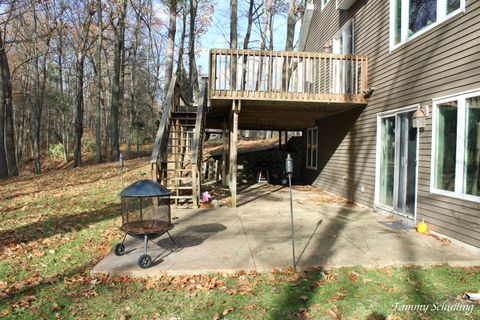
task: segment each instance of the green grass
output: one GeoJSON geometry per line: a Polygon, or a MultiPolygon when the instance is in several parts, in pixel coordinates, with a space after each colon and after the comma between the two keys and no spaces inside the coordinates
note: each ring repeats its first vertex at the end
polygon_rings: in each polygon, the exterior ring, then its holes
{"type": "MultiPolygon", "coordinates": [[[[460,298],[465,291],[476,292],[480,286],[480,268],[455,268],[444,266],[429,268],[406,267],[377,269],[347,268],[296,273],[286,270],[260,274],[243,272],[233,275],[216,275],[164,277],[153,279],[134,280],[127,277],[90,277],[89,272],[119,238],[119,204],[118,193],[120,186],[117,169],[113,163],[72,170],[65,169],[35,177],[26,177],[0,182],[0,318],[10,319],[261,319],[480,319],[480,305],[475,304],[472,313],[437,311],[433,309],[443,305],[466,305],[460,298]],[[429,311],[401,311],[398,306],[417,304],[429,306],[429,311]]],[[[127,183],[144,177],[149,170],[146,159],[127,161],[127,183]]]]}

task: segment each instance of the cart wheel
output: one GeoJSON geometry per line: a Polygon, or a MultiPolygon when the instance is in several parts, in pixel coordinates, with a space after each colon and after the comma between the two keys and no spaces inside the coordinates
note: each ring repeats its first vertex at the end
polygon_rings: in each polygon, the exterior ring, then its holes
{"type": "Polygon", "coordinates": [[[114,252],[116,256],[120,256],[124,255],[125,251],[125,246],[121,243],[119,243],[114,246],[114,252]]]}
{"type": "Polygon", "coordinates": [[[144,254],[139,257],[138,262],[139,267],[143,268],[141,269],[146,269],[150,267],[152,264],[152,258],[148,254],[144,254]]]}

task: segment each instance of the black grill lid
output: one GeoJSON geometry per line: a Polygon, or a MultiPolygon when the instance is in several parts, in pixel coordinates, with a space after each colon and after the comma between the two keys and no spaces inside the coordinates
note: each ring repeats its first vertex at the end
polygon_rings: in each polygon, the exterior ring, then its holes
{"type": "Polygon", "coordinates": [[[167,196],[172,193],[165,187],[154,181],[145,179],[146,180],[140,180],[132,184],[124,189],[120,194],[121,197],[144,197],[163,196],[167,196]]]}

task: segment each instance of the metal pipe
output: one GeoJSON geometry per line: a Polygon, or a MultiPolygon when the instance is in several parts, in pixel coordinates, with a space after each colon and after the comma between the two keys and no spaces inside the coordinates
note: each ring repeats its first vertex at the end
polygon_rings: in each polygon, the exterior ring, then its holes
{"type": "Polygon", "coordinates": [[[145,233],[144,238],[144,254],[147,254],[147,247],[148,241],[148,237],[145,233]]]}
{"type": "Polygon", "coordinates": [[[292,193],[291,180],[294,168],[293,161],[293,159],[290,154],[287,154],[287,156],[285,164],[285,172],[287,173],[289,184],[290,206],[291,218],[292,240],[292,254],[293,268],[296,273],[295,246],[295,239],[294,218],[293,206],[292,193]]]}
{"type": "Polygon", "coordinates": [[[296,258],[295,249],[295,236],[294,219],[293,204],[292,195],[291,178],[291,174],[288,174],[289,186],[290,203],[291,219],[291,223],[292,243],[292,259],[294,272],[296,272],[296,261],[295,256],[296,258]]]}

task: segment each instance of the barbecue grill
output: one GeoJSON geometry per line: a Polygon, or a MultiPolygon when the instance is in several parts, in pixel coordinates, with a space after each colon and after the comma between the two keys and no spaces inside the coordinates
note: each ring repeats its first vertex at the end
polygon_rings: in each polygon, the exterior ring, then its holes
{"type": "Polygon", "coordinates": [[[167,233],[175,248],[177,247],[175,242],[169,232],[173,227],[171,222],[170,201],[170,193],[168,189],[153,181],[149,180],[141,180],[132,184],[126,188],[120,193],[121,199],[122,225],[120,228],[124,233],[121,243],[116,244],[113,250],[116,256],[121,256],[125,254],[125,247],[124,242],[127,235],[137,238],[144,238],[144,251],[138,260],[138,265],[142,268],[149,268],[152,264],[152,259],[147,251],[149,239],[155,238],[165,233],[167,233]]]}

